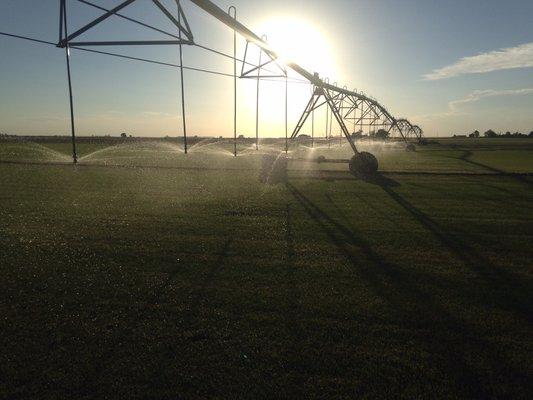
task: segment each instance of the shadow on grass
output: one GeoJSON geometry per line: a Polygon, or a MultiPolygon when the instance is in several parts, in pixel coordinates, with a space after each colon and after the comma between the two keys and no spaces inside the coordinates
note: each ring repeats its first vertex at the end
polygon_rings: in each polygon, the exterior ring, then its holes
{"type": "MultiPolygon", "coordinates": [[[[288,190],[307,214],[327,236],[329,240],[348,261],[358,276],[366,282],[375,293],[393,307],[400,324],[405,325],[416,332],[427,331],[416,338],[418,344],[434,357],[434,361],[444,372],[450,386],[454,387],[456,392],[471,398],[485,398],[494,395],[487,386],[497,377],[501,379],[502,375],[509,385],[519,385],[520,390],[526,385],[527,377],[520,371],[513,367],[503,354],[480,334],[453,315],[443,306],[433,299],[431,295],[421,290],[417,279],[408,272],[397,266],[384,260],[379,254],[374,251],[370,243],[355,231],[336,221],[308,197],[289,182],[286,186],[288,190]],[[470,359],[473,351],[485,364],[483,368],[473,368],[470,359]],[[364,256],[363,260],[353,252],[354,247],[360,249],[364,256]]],[[[396,183],[378,176],[374,181],[389,192],[396,183]]],[[[329,202],[336,210],[340,209],[329,197],[329,202]]]]}
{"type": "Polygon", "coordinates": [[[528,304],[531,304],[529,297],[529,290],[523,281],[501,268],[492,264],[492,263],[464,241],[457,237],[449,233],[441,226],[426,214],[416,207],[395,191],[391,189],[391,185],[382,185],[378,183],[387,195],[406,211],[434,236],[440,243],[466,266],[472,270],[483,280],[486,285],[485,289],[487,293],[494,297],[496,293],[501,293],[498,297],[497,306],[520,317],[532,322],[532,311],[528,304]]]}
{"type": "Polygon", "coordinates": [[[529,187],[533,187],[533,183],[527,177],[522,174],[509,173],[505,171],[482,163],[476,161],[470,160],[473,155],[472,151],[466,149],[461,156],[457,158],[455,157],[449,157],[451,158],[458,159],[462,161],[471,165],[479,167],[496,174],[505,175],[509,176],[524,184],[529,187]]]}
{"type": "MultiPolygon", "coordinates": [[[[202,330],[200,318],[198,318],[201,307],[205,301],[207,287],[212,283],[223,266],[234,238],[228,238],[224,243],[220,252],[216,253],[217,257],[208,268],[207,273],[189,297],[190,308],[182,312],[182,322],[177,329],[185,329],[195,333],[185,338],[188,343],[210,339],[202,330]]],[[[111,364],[120,348],[120,343],[128,340],[124,336],[118,335],[108,345],[110,351],[106,353],[106,357],[95,363],[95,369],[94,374],[87,374],[85,386],[89,387],[88,393],[98,393],[99,382],[105,374],[109,372],[106,368],[102,368],[102,365],[111,364]]],[[[161,304],[165,292],[172,284],[180,272],[179,265],[169,273],[166,280],[154,291],[153,295],[146,300],[146,304],[136,312],[136,322],[139,326],[145,320],[150,320],[155,311],[154,307],[161,304]]],[[[179,347],[184,344],[181,339],[167,343],[166,353],[157,353],[159,357],[158,368],[151,370],[151,382],[155,384],[169,384],[164,381],[165,369],[175,362],[179,354],[179,347]]]]}
{"type": "MultiPolygon", "coordinates": [[[[224,266],[225,260],[228,256],[230,247],[233,241],[233,237],[226,239],[221,250],[217,253],[217,257],[214,262],[210,265],[208,272],[197,288],[192,293],[190,297],[190,307],[183,317],[184,323],[183,325],[190,328],[194,328],[196,325],[199,330],[197,318],[200,312],[200,308],[206,300],[206,293],[207,289],[214,281],[217,275],[224,266]]],[[[198,333],[190,337],[190,341],[194,341],[206,339],[206,335],[198,331],[198,333]]],[[[173,280],[175,275],[178,271],[169,277],[169,280],[173,280]]]]}
{"type": "MultiPolygon", "coordinates": [[[[182,313],[180,325],[175,328],[184,329],[191,333],[185,337],[185,343],[178,341],[172,341],[166,344],[166,352],[160,353],[160,357],[156,368],[150,372],[152,376],[150,380],[157,385],[162,386],[169,383],[166,379],[166,371],[172,368],[175,363],[179,360],[180,352],[180,347],[184,345],[191,345],[195,342],[216,340],[209,335],[209,328],[200,316],[202,307],[207,299],[207,289],[213,283],[223,267],[229,254],[229,250],[233,242],[233,238],[231,237],[224,241],[222,248],[216,255],[215,261],[210,264],[205,276],[192,292],[188,300],[189,308],[182,313]]],[[[169,275],[168,279],[160,288],[156,298],[160,299],[163,293],[175,279],[179,271],[178,269],[169,275]]]]}
{"type": "MultiPolygon", "coordinates": [[[[293,229],[293,205],[287,202],[286,207],[285,233],[286,249],[286,272],[284,278],[287,296],[286,305],[284,312],[285,329],[289,337],[289,342],[284,350],[288,365],[291,369],[300,370],[301,356],[306,350],[302,345],[303,339],[305,336],[305,330],[300,321],[302,314],[302,308],[300,302],[299,286],[295,269],[295,262],[297,257],[294,245],[295,240],[293,229]]],[[[285,394],[293,398],[301,398],[305,394],[298,374],[294,374],[288,377],[290,384],[286,389],[291,391],[285,394]]]]}

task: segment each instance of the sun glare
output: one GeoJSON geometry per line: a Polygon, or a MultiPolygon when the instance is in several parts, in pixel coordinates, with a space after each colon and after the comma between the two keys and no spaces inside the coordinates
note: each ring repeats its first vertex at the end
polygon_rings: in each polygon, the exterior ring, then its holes
{"type": "Polygon", "coordinates": [[[322,76],[334,76],[334,59],[330,45],[327,40],[325,35],[316,27],[312,23],[305,20],[292,17],[276,17],[264,21],[258,28],[256,32],[267,35],[267,41],[280,56],[281,61],[292,61],[297,63],[313,72],[318,72],[322,76]]]}
{"type": "MultiPolygon", "coordinates": [[[[313,73],[318,72],[322,78],[334,77],[338,75],[335,70],[336,64],[332,48],[325,35],[312,23],[302,19],[287,16],[267,19],[253,28],[258,35],[267,35],[267,41],[279,56],[278,63],[283,64],[290,61],[298,64],[313,73]]],[[[285,96],[283,79],[265,79],[260,81],[259,120],[259,137],[282,137],[285,131],[284,122],[285,115],[284,100],[285,96]]],[[[305,106],[311,94],[311,86],[292,82],[288,90],[288,121],[290,128],[295,123],[305,106]]],[[[242,102],[248,111],[246,115],[240,122],[244,133],[252,137],[255,133],[255,115],[257,88],[255,80],[245,80],[241,82],[244,97],[242,102]]],[[[248,52],[250,61],[256,63],[259,56],[258,49],[252,47],[248,52]]],[[[275,66],[269,65],[261,75],[277,72],[275,66]]],[[[297,75],[289,73],[293,77],[297,79],[297,75]]],[[[321,116],[317,115],[317,122],[321,116]]]]}

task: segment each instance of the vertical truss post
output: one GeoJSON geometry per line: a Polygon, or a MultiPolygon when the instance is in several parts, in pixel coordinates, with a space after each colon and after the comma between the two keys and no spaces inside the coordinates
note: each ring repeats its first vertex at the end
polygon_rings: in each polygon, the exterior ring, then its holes
{"type": "MultiPolygon", "coordinates": [[[[71,77],[70,60],[70,48],[67,40],[65,47],[66,62],[67,68],[67,73],[69,93],[70,114],[71,124],[72,155],[73,159],[73,163],[76,165],[77,161],[76,142],[75,129],[74,108],[73,103],[73,94],[71,77]]],[[[65,38],[69,37],[68,36],[67,13],[66,6],[66,0],[60,0],[60,14],[61,18],[60,35],[64,34],[65,38]]]]}
{"type": "MultiPolygon", "coordinates": [[[[356,99],[352,99],[353,103],[354,101],[353,118],[353,132],[351,133],[355,134],[356,128],[356,117],[357,105],[357,101],[356,99]]],[[[352,90],[355,92],[355,89],[352,90]]]]}
{"type": "MultiPolygon", "coordinates": [[[[261,68],[263,49],[261,46],[259,54],[259,59],[257,71],[256,98],[256,139],[255,144],[256,150],[258,150],[259,132],[259,98],[260,78],[261,68]]],[[[264,34],[261,39],[266,41],[266,37],[264,34]]]]}
{"type": "MultiPolygon", "coordinates": [[[[346,97],[346,95],[343,95],[341,99],[340,111],[341,115],[343,114],[343,110],[344,100],[346,97]]],[[[339,133],[339,146],[342,147],[342,135],[343,134],[339,133]]],[[[347,90],[347,87],[345,86],[344,85],[343,89],[347,90]]]]}
{"type": "MultiPolygon", "coordinates": [[[[234,132],[233,143],[234,151],[233,151],[235,158],[237,155],[237,59],[236,55],[237,49],[236,50],[237,42],[236,33],[236,29],[233,29],[233,43],[234,51],[233,55],[234,77],[234,132]]],[[[228,10],[228,14],[236,20],[236,6],[230,6],[228,10]],[[233,17],[231,14],[233,10],[233,17]]]]}
{"type": "MultiPolygon", "coordinates": [[[[328,121],[329,115],[329,111],[327,107],[325,108],[326,116],[326,124],[325,137],[326,141],[328,144],[329,145],[328,135],[329,119],[328,121]]],[[[329,84],[329,78],[325,78],[324,82],[328,84],[329,84]]]]}
{"type": "MultiPolygon", "coordinates": [[[[311,112],[311,125],[312,123],[311,132],[311,147],[314,148],[314,107],[313,110],[311,112]]],[[[313,94],[315,92],[315,88],[313,84],[312,89],[313,94]]]]}
{"type": "MultiPolygon", "coordinates": [[[[255,137],[256,135],[255,142],[255,146],[256,150],[258,150],[259,126],[259,93],[260,81],[259,77],[260,71],[260,66],[258,69],[256,87],[256,122],[255,137]]],[[[259,61],[259,66],[261,63],[261,59],[262,49],[260,50],[259,61]]]]}
{"type": "Polygon", "coordinates": [[[325,117],[326,121],[325,136],[326,142],[328,138],[328,128],[329,124],[328,119],[329,115],[329,111],[326,106],[325,113],[326,113],[325,117]]]}
{"type": "Polygon", "coordinates": [[[331,146],[331,128],[333,124],[333,115],[330,109],[329,112],[329,131],[327,132],[328,138],[328,150],[331,146]]]}
{"type": "MultiPolygon", "coordinates": [[[[185,109],[185,97],[184,84],[183,61],[183,55],[181,39],[182,39],[181,34],[181,29],[178,30],[179,44],[179,65],[180,71],[181,93],[181,102],[182,114],[183,130],[184,148],[184,152],[186,155],[188,151],[187,142],[186,118],[185,109]]],[[[180,0],[175,0],[178,8],[178,24],[182,23],[181,22],[180,4],[180,0]]]]}
{"type": "MultiPolygon", "coordinates": [[[[330,113],[329,124],[328,143],[328,149],[331,148],[332,131],[333,113],[333,112],[330,106],[330,113]]],[[[337,86],[337,82],[334,82],[333,85],[336,86],[337,86]]]]}
{"type": "Polygon", "coordinates": [[[364,106],[364,101],[361,101],[361,107],[360,112],[361,110],[360,124],[360,130],[362,136],[364,133],[363,128],[363,124],[364,106]]]}
{"type": "Polygon", "coordinates": [[[373,131],[375,135],[376,131],[375,133],[375,126],[373,125],[376,120],[376,116],[374,108],[373,111],[373,117],[371,117],[369,124],[369,136],[372,128],[374,129],[373,131]]]}
{"type": "Polygon", "coordinates": [[[287,155],[288,151],[288,78],[287,71],[285,68],[285,152],[287,155]]]}

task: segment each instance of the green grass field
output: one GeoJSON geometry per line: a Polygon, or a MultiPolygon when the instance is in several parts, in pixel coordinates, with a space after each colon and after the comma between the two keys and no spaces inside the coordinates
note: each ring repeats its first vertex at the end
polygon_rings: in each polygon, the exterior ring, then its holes
{"type": "Polygon", "coordinates": [[[361,145],[379,157],[381,174],[367,182],[349,175],[346,164],[310,163],[313,157],[348,158],[348,146],[293,149],[286,183],[260,183],[261,155],[240,144],[241,157],[231,157],[231,143],[199,144],[186,156],[172,142],[146,141],[112,145],[87,141],[79,143],[80,165],[69,165],[69,142],[0,142],[0,301],[0,398],[149,398],[160,399],[193,398],[320,398],[531,398],[533,371],[533,283],[533,139],[464,139],[419,147],[411,154],[398,145],[361,145]]]}

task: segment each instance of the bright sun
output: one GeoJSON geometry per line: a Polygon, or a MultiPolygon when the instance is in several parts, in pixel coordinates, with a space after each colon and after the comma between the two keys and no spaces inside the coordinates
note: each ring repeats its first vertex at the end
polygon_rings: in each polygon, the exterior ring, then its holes
{"type": "Polygon", "coordinates": [[[281,60],[286,60],[295,62],[312,72],[319,72],[322,77],[334,76],[334,58],[329,44],[324,34],[311,23],[304,20],[292,17],[276,17],[265,21],[257,28],[256,33],[267,35],[267,41],[280,56],[281,60]]]}
{"type": "MultiPolygon", "coordinates": [[[[330,45],[325,35],[311,23],[301,19],[287,16],[271,18],[254,27],[254,32],[259,35],[266,35],[268,43],[279,56],[280,65],[288,61],[297,63],[312,73],[318,72],[323,79],[337,76],[335,69],[335,58],[330,45]]],[[[259,113],[259,137],[283,137],[285,130],[284,124],[285,112],[285,95],[283,79],[273,79],[260,80],[259,113]]],[[[311,94],[311,88],[309,84],[299,83],[292,81],[288,89],[288,122],[291,129],[307,103],[311,94]]],[[[244,79],[241,83],[244,96],[242,102],[248,111],[240,122],[244,133],[252,138],[255,134],[255,115],[257,88],[255,80],[244,79]]],[[[254,63],[258,62],[259,53],[258,48],[252,46],[248,51],[249,61],[254,63]]],[[[271,72],[280,74],[274,66],[270,65],[261,72],[267,75],[271,72]]],[[[297,78],[296,73],[289,73],[290,77],[297,78]]]]}

